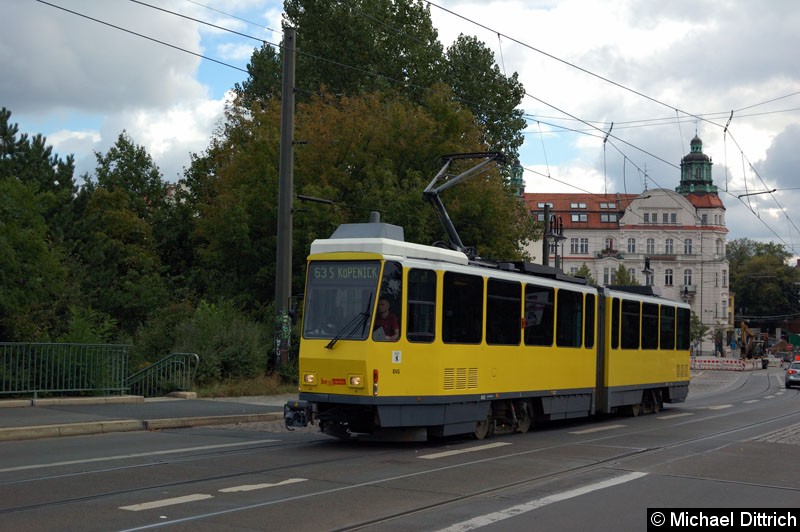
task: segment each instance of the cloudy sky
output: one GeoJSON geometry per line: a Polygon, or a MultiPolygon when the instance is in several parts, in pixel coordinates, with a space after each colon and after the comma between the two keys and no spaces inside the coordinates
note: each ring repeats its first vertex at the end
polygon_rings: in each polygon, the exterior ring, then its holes
{"type": "MultiPolygon", "coordinates": [[[[784,244],[794,256],[800,255],[800,181],[797,177],[800,159],[800,4],[794,0],[726,0],[657,2],[652,0],[435,0],[429,7],[442,44],[448,47],[460,33],[475,35],[494,51],[497,62],[507,74],[518,71],[527,93],[522,105],[530,123],[521,155],[527,191],[640,193],[644,189],[677,187],[680,161],[696,133],[714,164],[714,181],[727,208],[728,239],[747,238],[784,244]]],[[[169,182],[179,179],[191,153],[203,153],[223,110],[227,90],[246,79],[246,64],[261,40],[279,44],[282,1],[271,0],[5,0],[0,8],[0,105],[10,109],[22,132],[44,134],[59,155],[75,154],[79,175],[95,169],[94,152],[105,153],[123,130],[150,153],[169,182]],[[221,27],[215,28],[159,10],[155,6],[221,27]]]]}

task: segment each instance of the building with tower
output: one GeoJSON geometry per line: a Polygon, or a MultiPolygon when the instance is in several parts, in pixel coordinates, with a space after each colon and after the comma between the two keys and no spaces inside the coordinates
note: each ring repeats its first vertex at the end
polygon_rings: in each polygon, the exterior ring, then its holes
{"type": "MultiPolygon", "coordinates": [[[[640,285],[650,285],[656,293],[667,298],[687,301],[696,315],[711,331],[697,348],[702,354],[713,354],[722,346],[713,339],[724,339],[732,327],[732,298],[728,286],[729,267],[726,257],[726,241],[725,208],[712,181],[712,160],[702,150],[702,140],[696,136],[691,140],[690,152],[681,160],[681,183],[675,190],[663,189],[646,190],[640,194],[525,193],[523,197],[532,216],[543,223],[548,215],[553,222],[553,238],[548,239],[547,262],[573,275],[585,266],[598,285],[614,285],[620,264],[640,285]]],[[[544,255],[543,242],[533,242],[527,251],[540,264],[544,255]]]]}

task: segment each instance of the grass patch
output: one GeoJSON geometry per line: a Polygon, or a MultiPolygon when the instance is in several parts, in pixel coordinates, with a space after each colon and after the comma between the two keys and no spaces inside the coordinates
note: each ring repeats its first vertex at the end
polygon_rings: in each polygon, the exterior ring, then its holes
{"type": "Polygon", "coordinates": [[[267,375],[248,379],[240,379],[230,380],[202,387],[198,387],[195,391],[199,397],[207,398],[224,397],[235,397],[250,396],[273,395],[296,393],[298,389],[296,384],[286,384],[281,382],[280,378],[276,375],[267,375]]]}

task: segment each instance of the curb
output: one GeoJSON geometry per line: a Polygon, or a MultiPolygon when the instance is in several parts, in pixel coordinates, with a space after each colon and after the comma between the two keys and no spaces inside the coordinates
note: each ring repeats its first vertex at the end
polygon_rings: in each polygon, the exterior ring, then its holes
{"type": "Polygon", "coordinates": [[[47,398],[37,399],[6,399],[0,400],[0,408],[11,408],[41,406],[60,406],[73,404],[121,404],[144,403],[144,396],[123,396],[74,397],[47,398]]]}
{"type": "Polygon", "coordinates": [[[192,418],[171,418],[148,420],[121,420],[36,426],[7,428],[0,429],[0,442],[82,435],[86,435],[117,432],[126,432],[146,430],[150,431],[174,428],[186,428],[196,426],[231,424],[283,420],[283,413],[266,413],[264,414],[254,414],[196,417],[192,418]]]}

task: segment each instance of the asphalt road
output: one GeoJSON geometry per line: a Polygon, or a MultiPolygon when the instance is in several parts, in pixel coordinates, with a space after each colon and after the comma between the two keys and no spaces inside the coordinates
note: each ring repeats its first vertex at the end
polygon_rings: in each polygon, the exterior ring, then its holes
{"type": "Polygon", "coordinates": [[[0,528],[11,530],[319,530],[525,530],[572,531],[587,528],[600,531],[647,530],[647,508],[771,508],[796,509],[800,504],[800,477],[792,464],[800,463],[800,390],[784,390],[782,369],[696,377],[686,404],[668,405],[662,413],[637,417],[610,417],[548,424],[528,432],[478,441],[462,438],[416,444],[340,442],[310,430],[287,432],[279,422],[241,423],[0,443],[0,528]]]}

